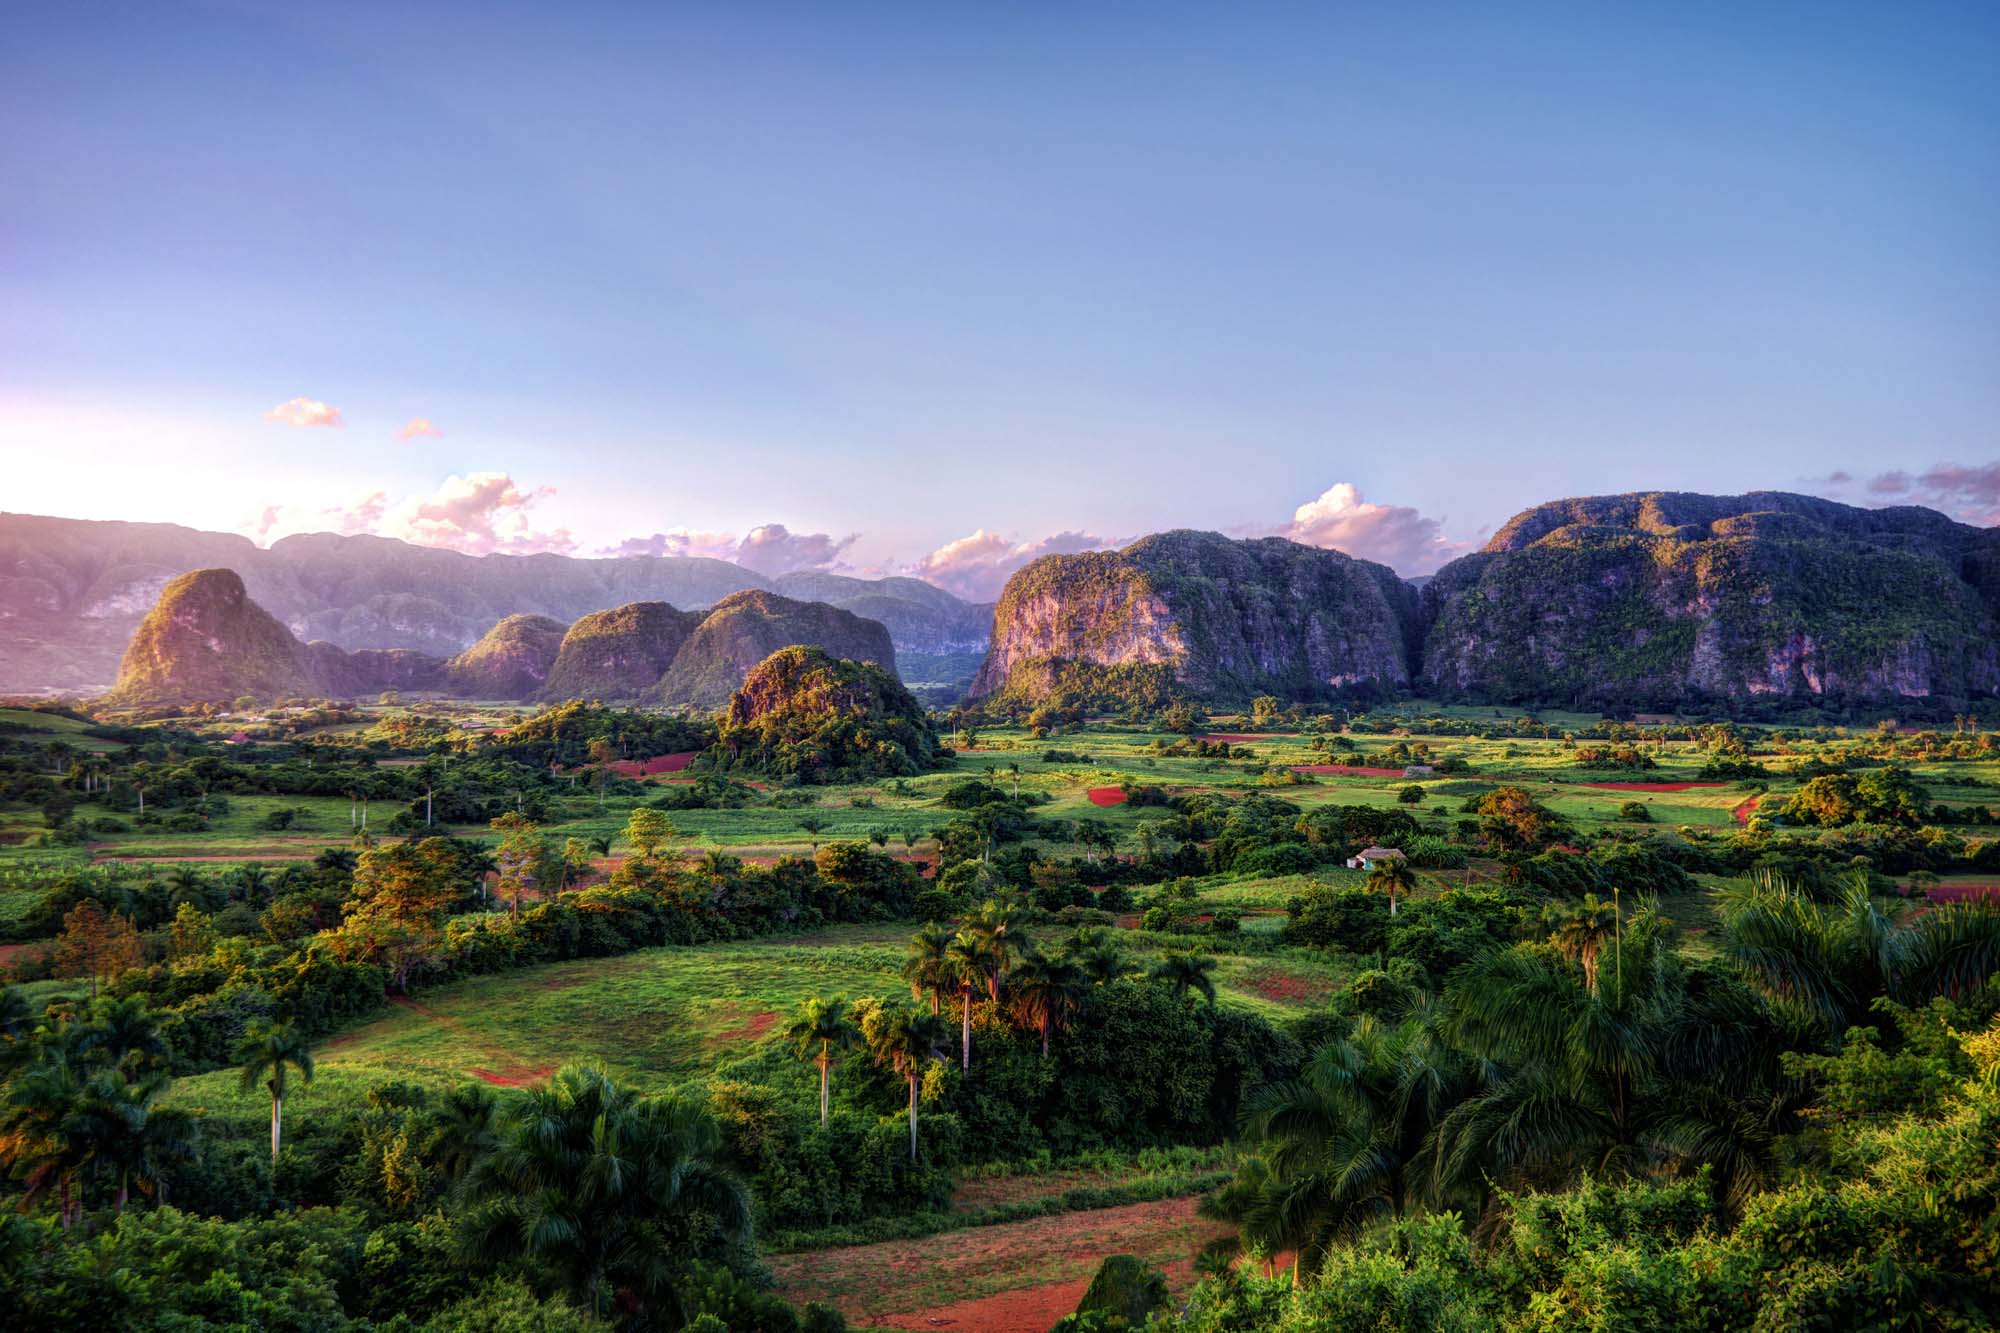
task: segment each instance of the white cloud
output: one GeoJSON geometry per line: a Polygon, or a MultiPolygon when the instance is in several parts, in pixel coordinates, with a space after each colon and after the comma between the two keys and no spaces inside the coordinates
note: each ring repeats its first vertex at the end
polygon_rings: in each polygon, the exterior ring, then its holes
{"type": "Polygon", "coordinates": [[[910,566],[907,572],[968,600],[989,601],[997,599],[1011,573],[1043,555],[1066,554],[1102,549],[1112,544],[1102,538],[1078,531],[1061,532],[1032,542],[1022,542],[982,529],[943,545],[910,566]]]}
{"type": "Polygon", "coordinates": [[[1378,504],[1364,500],[1355,484],[1341,481],[1295,511],[1292,521],[1276,534],[1304,544],[1339,550],[1352,556],[1385,564],[1406,576],[1430,573],[1470,549],[1469,543],[1451,541],[1442,534],[1440,522],[1408,507],[1378,504]]]}
{"type": "Polygon", "coordinates": [[[306,397],[296,397],[278,405],[264,415],[267,421],[299,427],[339,427],[343,425],[340,410],[326,403],[306,397]]]}
{"type": "Polygon", "coordinates": [[[739,541],[735,533],[707,532],[684,528],[673,528],[644,537],[628,538],[614,547],[607,548],[601,553],[615,557],[692,557],[728,560],[733,558],[739,541]]]}
{"type": "Polygon", "coordinates": [[[426,417],[418,416],[409,420],[397,433],[397,438],[404,440],[423,438],[443,438],[444,432],[426,417]]]}
{"type": "Polygon", "coordinates": [[[248,530],[262,540],[300,533],[333,531],[345,535],[371,534],[477,555],[492,554],[572,553],[578,545],[566,528],[538,529],[531,511],[536,504],[555,493],[554,487],[523,488],[506,473],[481,472],[447,478],[430,497],[412,496],[393,503],[385,490],[373,492],[348,505],[324,507],[300,506],[267,506],[248,530]]]}
{"type": "Polygon", "coordinates": [[[793,533],[782,522],[758,525],[740,537],[732,533],[703,531],[679,527],[628,539],[602,552],[613,557],[640,556],[700,557],[727,560],[769,576],[798,571],[826,572],[846,569],[841,558],[858,537],[858,533],[838,538],[825,533],[793,533]]]}
{"type": "Polygon", "coordinates": [[[734,558],[741,565],[770,576],[802,570],[823,572],[841,568],[841,556],[857,539],[858,533],[837,539],[825,533],[792,533],[783,524],[771,523],[753,528],[740,542],[734,558]]]}

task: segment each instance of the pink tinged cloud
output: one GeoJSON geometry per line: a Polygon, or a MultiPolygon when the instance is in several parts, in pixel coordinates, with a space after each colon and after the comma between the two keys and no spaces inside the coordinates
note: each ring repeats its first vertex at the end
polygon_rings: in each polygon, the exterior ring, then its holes
{"type": "Polygon", "coordinates": [[[1442,534],[1440,522],[1411,508],[1367,502],[1354,484],[1341,481],[1295,511],[1292,521],[1276,534],[1304,544],[1338,550],[1352,556],[1385,564],[1405,576],[1428,574],[1470,549],[1469,543],[1451,541],[1442,534]]]}
{"type": "Polygon", "coordinates": [[[378,532],[423,545],[441,547],[476,555],[497,554],[570,553],[577,543],[566,529],[537,530],[530,511],[538,502],[556,493],[554,487],[522,488],[505,472],[481,472],[447,478],[430,498],[406,500],[383,515],[378,532]]]}
{"type": "Polygon", "coordinates": [[[615,557],[691,557],[727,560],[767,576],[802,571],[829,572],[844,569],[843,556],[859,534],[837,537],[824,533],[795,533],[779,522],[757,526],[742,536],[678,527],[644,536],[629,538],[602,553],[615,557]]]}
{"type": "Polygon", "coordinates": [[[858,533],[837,539],[826,533],[792,533],[783,524],[771,523],[755,527],[741,539],[734,557],[738,564],[769,576],[798,571],[827,572],[841,567],[841,557],[857,538],[858,533]]]}
{"type": "Polygon", "coordinates": [[[384,536],[475,555],[498,554],[572,553],[578,544],[565,528],[541,529],[534,523],[533,506],[555,492],[553,487],[522,488],[506,473],[483,472],[448,477],[429,497],[412,496],[393,503],[386,491],[375,491],[348,505],[317,508],[306,506],[269,506],[249,528],[260,540],[310,532],[384,536]]]}
{"type": "MultiPolygon", "coordinates": [[[[1974,465],[1941,462],[1916,473],[1901,469],[1888,470],[1858,482],[1865,503],[1923,506],[1936,509],[1958,520],[1981,526],[2000,526],[2000,461],[1974,465]]],[[[1857,479],[1845,472],[1836,472],[1817,480],[1817,484],[1831,489],[1837,495],[1852,495],[1857,479]]]]}
{"type": "Polygon", "coordinates": [[[654,533],[648,536],[627,538],[616,546],[604,549],[603,554],[614,557],[685,557],[727,560],[732,558],[737,548],[739,538],[731,533],[699,531],[682,527],[654,533]]]}
{"type": "Polygon", "coordinates": [[[908,566],[908,573],[971,601],[997,600],[1009,577],[1017,570],[1043,555],[1068,554],[1104,549],[1112,543],[1102,538],[1078,531],[1061,532],[1032,542],[1023,542],[982,529],[948,543],[908,566]]]}
{"type": "Polygon", "coordinates": [[[443,438],[444,432],[426,417],[419,416],[411,418],[396,434],[397,438],[404,440],[424,438],[443,438]]]}
{"type": "Polygon", "coordinates": [[[305,397],[295,397],[274,407],[264,415],[267,421],[298,427],[339,427],[343,425],[340,410],[326,403],[305,397]]]}

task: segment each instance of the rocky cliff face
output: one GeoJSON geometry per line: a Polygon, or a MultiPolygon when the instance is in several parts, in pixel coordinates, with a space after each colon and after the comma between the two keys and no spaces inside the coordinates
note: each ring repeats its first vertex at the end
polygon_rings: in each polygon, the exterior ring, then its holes
{"type": "Polygon", "coordinates": [[[655,686],[702,619],[698,612],[682,611],[664,602],[639,602],[584,616],[567,629],[540,696],[549,700],[577,699],[636,700],[655,686]]]}
{"type": "Polygon", "coordinates": [[[887,629],[880,623],[820,602],[803,602],[765,592],[749,591],[725,597],[701,620],[649,696],[654,702],[708,709],[724,706],[743,682],[750,669],[783,648],[797,644],[816,648],[836,659],[871,662],[893,674],[896,654],[887,629]]]}
{"type": "Polygon", "coordinates": [[[445,664],[435,657],[405,649],[363,649],[351,653],[318,639],[307,646],[317,688],[315,693],[336,698],[360,698],[388,691],[437,691],[445,688],[445,664]]]}
{"type": "Polygon", "coordinates": [[[530,699],[541,693],[556,662],[568,627],[549,617],[525,614],[508,616],[492,627],[478,642],[445,663],[444,674],[448,689],[462,697],[478,699],[530,699]]]}
{"type": "Polygon", "coordinates": [[[1427,622],[1421,673],[1428,689],[1485,699],[1673,704],[1776,696],[1857,701],[1929,696],[1972,697],[2000,689],[1995,612],[2000,609],[2000,532],[1961,525],[1919,507],[1869,510],[1782,492],[1718,498],[1677,492],[1562,500],[1526,511],[1504,526],[1483,551],[1449,564],[1422,590],[1427,622]]]}
{"type": "Polygon", "coordinates": [[[287,698],[350,697],[390,690],[434,690],[442,687],[444,665],[436,658],[406,650],[366,650],[350,653],[321,640],[307,645],[248,596],[243,580],[229,568],[194,571],[167,581],[124,653],[116,685],[101,702],[112,708],[172,707],[200,703],[229,703],[245,695],[264,703],[287,698]]]}
{"type": "Polygon", "coordinates": [[[240,577],[229,569],[203,569],[170,580],[141,621],[124,654],[110,702],[129,708],[193,702],[227,703],[245,695],[263,699],[316,693],[316,678],[308,650],[281,624],[250,599],[240,577]]]}
{"type": "Polygon", "coordinates": [[[708,607],[736,590],[777,588],[789,595],[841,605],[867,600],[866,615],[889,624],[898,649],[921,655],[983,651],[990,614],[935,588],[907,579],[867,580],[799,573],[773,580],[729,562],[689,558],[581,559],[550,555],[472,557],[383,538],[321,534],[284,538],[265,550],[241,536],[196,531],[176,525],[89,521],[0,513],[0,692],[100,689],[114,679],[123,648],[168,580],[196,568],[225,567],[238,571],[251,597],[303,640],[325,640],[343,649],[408,649],[445,658],[463,651],[503,617],[530,613],[568,624],[589,613],[640,601],[663,601],[679,607],[708,607]]]}
{"type": "Polygon", "coordinates": [[[975,697],[1013,689],[1031,697],[1047,692],[1067,666],[1153,675],[1192,695],[1241,700],[1264,692],[1294,699],[1317,698],[1340,686],[1371,679],[1394,685],[1406,684],[1418,612],[1416,593],[1384,566],[1275,538],[1236,541],[1211,533],[1177,531],[1146,538],[1120,551],[1045,557],[1015,573],[996,607],[992,647],[973,685],[975,697]]]}

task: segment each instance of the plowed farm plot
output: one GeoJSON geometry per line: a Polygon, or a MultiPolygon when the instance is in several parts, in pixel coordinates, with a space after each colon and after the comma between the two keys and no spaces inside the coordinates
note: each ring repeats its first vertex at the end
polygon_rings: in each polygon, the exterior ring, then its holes
{"type": "Polygon", "coordinates": [[[1042,1333],[1073,1308],[1104,1258],[1126,1252],[1167,1269],[1170,1283],[1178,1290],[1190,1285],[1194,1253],[1227,1229],[1197,1215],[1195,1198],[1181,1198],[960,1231],[923,1239],[774,1256],[767,1261],[776,1276],[778,1294],[795,1303],[817,1300],[835,1306],[862,1326],[978,1330],[982,1333],[1042,1333]]]}

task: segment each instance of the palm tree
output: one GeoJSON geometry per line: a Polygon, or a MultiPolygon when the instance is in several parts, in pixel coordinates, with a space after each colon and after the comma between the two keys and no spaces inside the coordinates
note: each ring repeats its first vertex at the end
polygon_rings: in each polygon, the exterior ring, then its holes
{"type": "Polygon", "coordinates": [[[984,980],[991,1000],[998,1001],[1001,977],[1010,969],[1015,948],[1026,944],[1020,939],[1015,922],[1016,909],[989,898],[963,927],[981,943],[984,960],[984,980]]]}
{"type": "Polygon", "coordinates": [[[164,1198],[164,1172],[170,1167],[195,1160],[196,1122],[187,1112],[156,1105],[172,1080],[163,1073],[129,1084],[113,1070],[101,1070],[84,1082],[65,1121],[64,1132],[72,1144],[88,1146],[92,1170],[112,1177],[115,1210],[121,1214],[135,1183],[142,1192],[164,1198]]]}
{"type": "Polygon", "coordinates": [[[170,887],[169,905],[177,908],[183,903],[190,903],[199,910],[208,911],[216,905],[216,891],[210,880],[193,867],[185,864],[174,868],[167,876],[167,883],[170,887]]]}
{"type": "Polygon", "coordinates": [[[8,1067],[25,1058],[29,1048],[27,1038],[32,1030],[33,1018],[30,1008],[18,989],[0,983],[0,1068],[8,1067]]]}
{"type": "Polygon", "coordinates": [[[1542,921],[1553,929],[1548,941],[1562,954],[1582,967],[1587,991],[1594,997],[1598,994],[1599,953],[1603,943],[1615,939],[1618,928],[1618,914],[1614,904],[1602,902],[1593,894],[1586,894],[1581,903],[1571,906],[1551,904],[1544,909],[1542,921]]]}
{"type": "Polygon", "coordinates": [[[908,1088],[908,1109],[911,1161],[916,1160],[918,1149],[917,1127],[918,1081],[925,1064],[941,1058],[941,1050],[948,1037],[948,1030],[940,1017],[899,1008],[885,1014],[880,1022],[872,1026],[868,1035],[872,1054],[877,1064],[889,1067],[906,1080],[908,1088]]]}
{"type": "Polygon", "coordinates": [[[129,1079],[142,1071],[164,1067],[171,1055],[171,1049],[144,1000],[137,997],[101,999],[91,1010],[88,1022],[78,1030],[76,1052],[86,1059],[102,1058],[129,1079]]]}
{"type": "Polygon", "coordinates": [[[1093,985],[1106,984],[1126,974],[1129,964],[1123,952],[1112,937],[1100,927],[1087,927],[1076,930],[1062,946],[1063,956],[1075,965],[1083,977],[1093,985]]]}
{"type": "Polygon", "coordinates": [[[951,982],[959,992],[962,1009],[962,1069],[970,1071],[970,1010],[973,994],[987,976],[988,954],[985,940],[968,930],[959,930],[947,944],[945,962],[951,982]]]}
{"type": "Polygon", "coordinates": [[[1771,877],[1720,895],[1726,953],[1771,1001],[1809,1019],[1826,1039],[1836,1040],[1850,1027],[1869,1023],[1874,999],[1883,997],[1918,1006],[1937,996],[1962,996],[2000,970],[2000,910],[1982,903],[1955,903],[1912,914],[1907,905],[1872,898],[1865,875],[1855,875],[1836,902],[1826,905],[1780,878],[1771,877]]]}
{"type": "Polygon", "coordinates": [[[569,1066],[504,1111],[498,1126],[498,1145],[475,1165],[465,1184],[473,1202],[461,1236],[467,1258],[487,1263],[511,1259],[530,1259],[560,1276],[571,1295],[595,1317],[606,1317],[620,1292],[642,1302],[668,1297],[687,1257],[709,1257],[749,1243],[752,1223],[749,1195],[741,1179],[723,1163],[722,1130],[700,1100],[681,1093],[646,1099],[616,1085],[600,1070],[569,1066]],[[662,1244],[662,1233],[682,1237],[675,1245],[662,1244]]]}
{"type": "Polygon", "coordinates": [[[262,1081],[272,1097],[271,1140],[272,1170],[276,1171],[281,1139],[283,1101],[288,1083],[287,1069],[296,1069],[303,1083],[310,1084],[314,1074],[314,1063],[308,1042],[291,1024],[264,1021],[251,1025],[235,1054],[242,1063],[241,1086],[244,1091],[252,1090],[262,1081]]]}
{"type": "Polygon", "coordinates": [[[1387,893],[1390,903],[1391,916],[1397,915],[1399,893],[1407,893],[1414,890],[1417,882],[1414,873],[1406,861],[1400,857],[1384,857],[1376,862],[1367,877],[1366,886],[1371,891],[1387,893]]]}
{"type": "Polygon", "coordinates": [[[812,1062],[818,1068],[820,1080],[820,1121],[823,1126],[828,1120],[830,1072],[834,1051],[851,1049],[860,1039],[860,1034],[849,1016],[845,998],[825,999],[814,995],[803,1002],[797,1019],[788,1030],[787,1039],[793,1043],[799,1060],[812,1062]]]}
{"type": "Polygon", "coordinates": [[[1252,1234],[1274,1248],[1295,1250],[1292,1284],[1298,1285],[1301,1269],[1316,1272],[1336,1242],[1357,1232],[1368,1220],[1398,1207],[1403,1163],[1394,1119],[1369,1086],[1386,1082],[1387,1070],[1373,1060],[1370,1020],[1363,1020],[1364,1039],[1333,1042],[1319,1049],[1298,1078],[1269,1085],[1252,1096],[1244,1109],[1243,1130],[1262,1146],[1256,1165],[1240,1176],[1234,1204],[1254,1229],[1252,1234]]]}
{"type": "Polygon", "coordinates": [[[466,1083],[448,1092],[431,1115],[433,1135],[431,1158],[452,1181],[464,1178],[475,1164],[499,1144],[496,1131],[498,1104],[492,1089],[481,1083],[466,1083]]]}
{"type": "Polygon", "coordinates": [[[52,1189],[57,1192],[60,1223],[66,1232],[81,1215],[83,1204],[79,1186],[81,1175],[94,1156],[96,1145],[71,1132],[70,1118],[83,1084],[75,1066],[68,1059],[44,1059],[12,1082],[0,1110],[0,1159],[23,1184],[22,1206],[30,1206],[52,1189]]]}
{"type": "Polygon", "coordinates": [[[1163,955],[1150,974],[1153,979],[1166,985],[1178,996],[1184,997],[1191,992],[1200,993],[1211,1006],[1215,1003],[1216,989],[1210,973],[1218,966],[1214,958],[1191,951],[1172,951],[1163,955]]]}
{"type": "Polygon", "coordinates": [[[952,935],[941,923],[927,923],[911,939],[901,973],[911,986],[913,1000],[929,994],[932,1014],[940,1013],[942,991],[954,984],[949,952],[952,935]]]}
{"type": "Polygon", "coordinates": [[[1043,1057],[1049,1056],[1052,1028],[1066,1021],[1081,1004],[1088,982],[1076,965],[1063,958],[1050,959],[1037,953],[1027,953],[1018,963],[1010,978],[1010,991],[1017,1014],[1039,1030],[1043,1057]]]}

